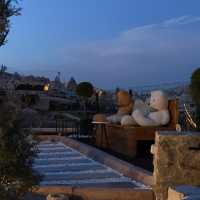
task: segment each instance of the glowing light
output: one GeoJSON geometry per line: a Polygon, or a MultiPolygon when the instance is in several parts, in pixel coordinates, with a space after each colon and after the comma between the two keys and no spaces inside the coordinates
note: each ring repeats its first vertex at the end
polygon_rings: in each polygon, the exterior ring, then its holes
{"type": "Polygon", "coordinates": [[[101,90],[98,92],[98,96],[101,97],[103,93],[103,91],[101,90]]]}
{"type": "Polygon", "coordinates": [[[49,91],[49,84],[45,84],[43,89],[45,92],[49,91]]]}

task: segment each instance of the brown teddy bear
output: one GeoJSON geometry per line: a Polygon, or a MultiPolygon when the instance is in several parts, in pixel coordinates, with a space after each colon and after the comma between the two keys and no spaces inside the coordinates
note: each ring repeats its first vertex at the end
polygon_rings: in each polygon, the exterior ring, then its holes
{"type": "Polygon", "coordinates": [[[123,116],[131,114],[133,110],[134,102],[128,92],[123,90],[121,90],[116,94],[118,110],[117,113],[111,116],[107,117],[107,121],[113,123],[120,123],[123,116]]]}

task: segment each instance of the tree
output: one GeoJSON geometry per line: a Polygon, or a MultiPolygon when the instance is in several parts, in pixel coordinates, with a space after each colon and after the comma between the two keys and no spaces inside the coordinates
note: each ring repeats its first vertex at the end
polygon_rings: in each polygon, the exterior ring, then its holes
{"type": "Polygon", "coordinates": [[[89,98],[93,95],[93,89],[94,91],[92,84],[88,82],[83,82],[79,83],[79,84],[76,91],[78,95],[82,97],[89,98]]]}
{"type": "Polygon", "coordinates": [[[16,7],[16,6],[18,2],[17,0],[0,0],[0,47],[6,43],[6,39],[8,34],[10,30],[10,17],[20,15],[21,8],[16,7]]]}
{"type": "Polygon", "coordinates": [[[38,185],[40,178],[39,174],[32,170],[33,159],[36,155],[36,143],[31,138],[29,131],[25,130],[21,127],[21,121],[24,119],[21,119],[19,113],[14,105],[10,103],[1,103],[0,108],[1,115],[0,116],[0,128],[1,126],[0,135],[0,200],[21,200],[26,193],[31,191],[34,186],[38,185]]]}
{"type": "Polygon", "coordinates": [[[190,90],[194,103],[195,101],[196,107],[196,119],[197,129],[200,130],[200,68],[196,69],[193,73],[191,77],[190,90]]]}

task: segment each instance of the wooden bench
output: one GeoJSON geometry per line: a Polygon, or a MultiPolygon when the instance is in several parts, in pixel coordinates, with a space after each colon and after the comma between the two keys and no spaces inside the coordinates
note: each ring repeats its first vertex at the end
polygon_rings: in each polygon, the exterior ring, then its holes
{"type": "MultiPolygon", "coordinates": [[[[160,127],[154,127],[124,126],[113,124],[108,124],[106,125],[109,144],[103,137],[103,147],[120,154],[125,156],[129,158],[134,158],[137,154],[137,147],[138,141],[151,141],[155,139],[155,133],[156,131],[165,130],[176,130],[176,126],[178,122],[178,115],[179,117],[178,108],[178,100],[176,99],[174,100],[169,100],[170,121],[168,125],[160,127]]],[[[96,135],[96,145],[101,148],[101,137],[100,130],[97,130],[96,135]]]]}

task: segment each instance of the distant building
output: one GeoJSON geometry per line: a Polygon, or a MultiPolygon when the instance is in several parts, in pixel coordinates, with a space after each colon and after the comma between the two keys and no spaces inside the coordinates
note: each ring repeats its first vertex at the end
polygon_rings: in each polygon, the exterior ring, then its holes
{"type": "Polygon", "coordinates": [[[62,90],[63,89],[63,85],[62,85],[60,76],[61,76],[60,72],[59,71],[56,77],[55,76],[54,84],[54,88],[58,90],[62,90]]]}
{"type": "Polygon", "coordinates": [[[65,88],[65,90],[68,96],[72,96],[76,95],[77,83],[73,77],[68,81],[70,82],[66,83],[65,88]]]}
{"type": "Polygon", "coordinates": [[[49,95],[52,96],[59,97],[63,97],[64,99],[65,95],[66,97],[64,89],[64,85],[61,81],[60,75],[61,76],[60,72],[59,71],[57,75],[54,80],[55,81],[51,81],[49,85],[49,95]]]}

